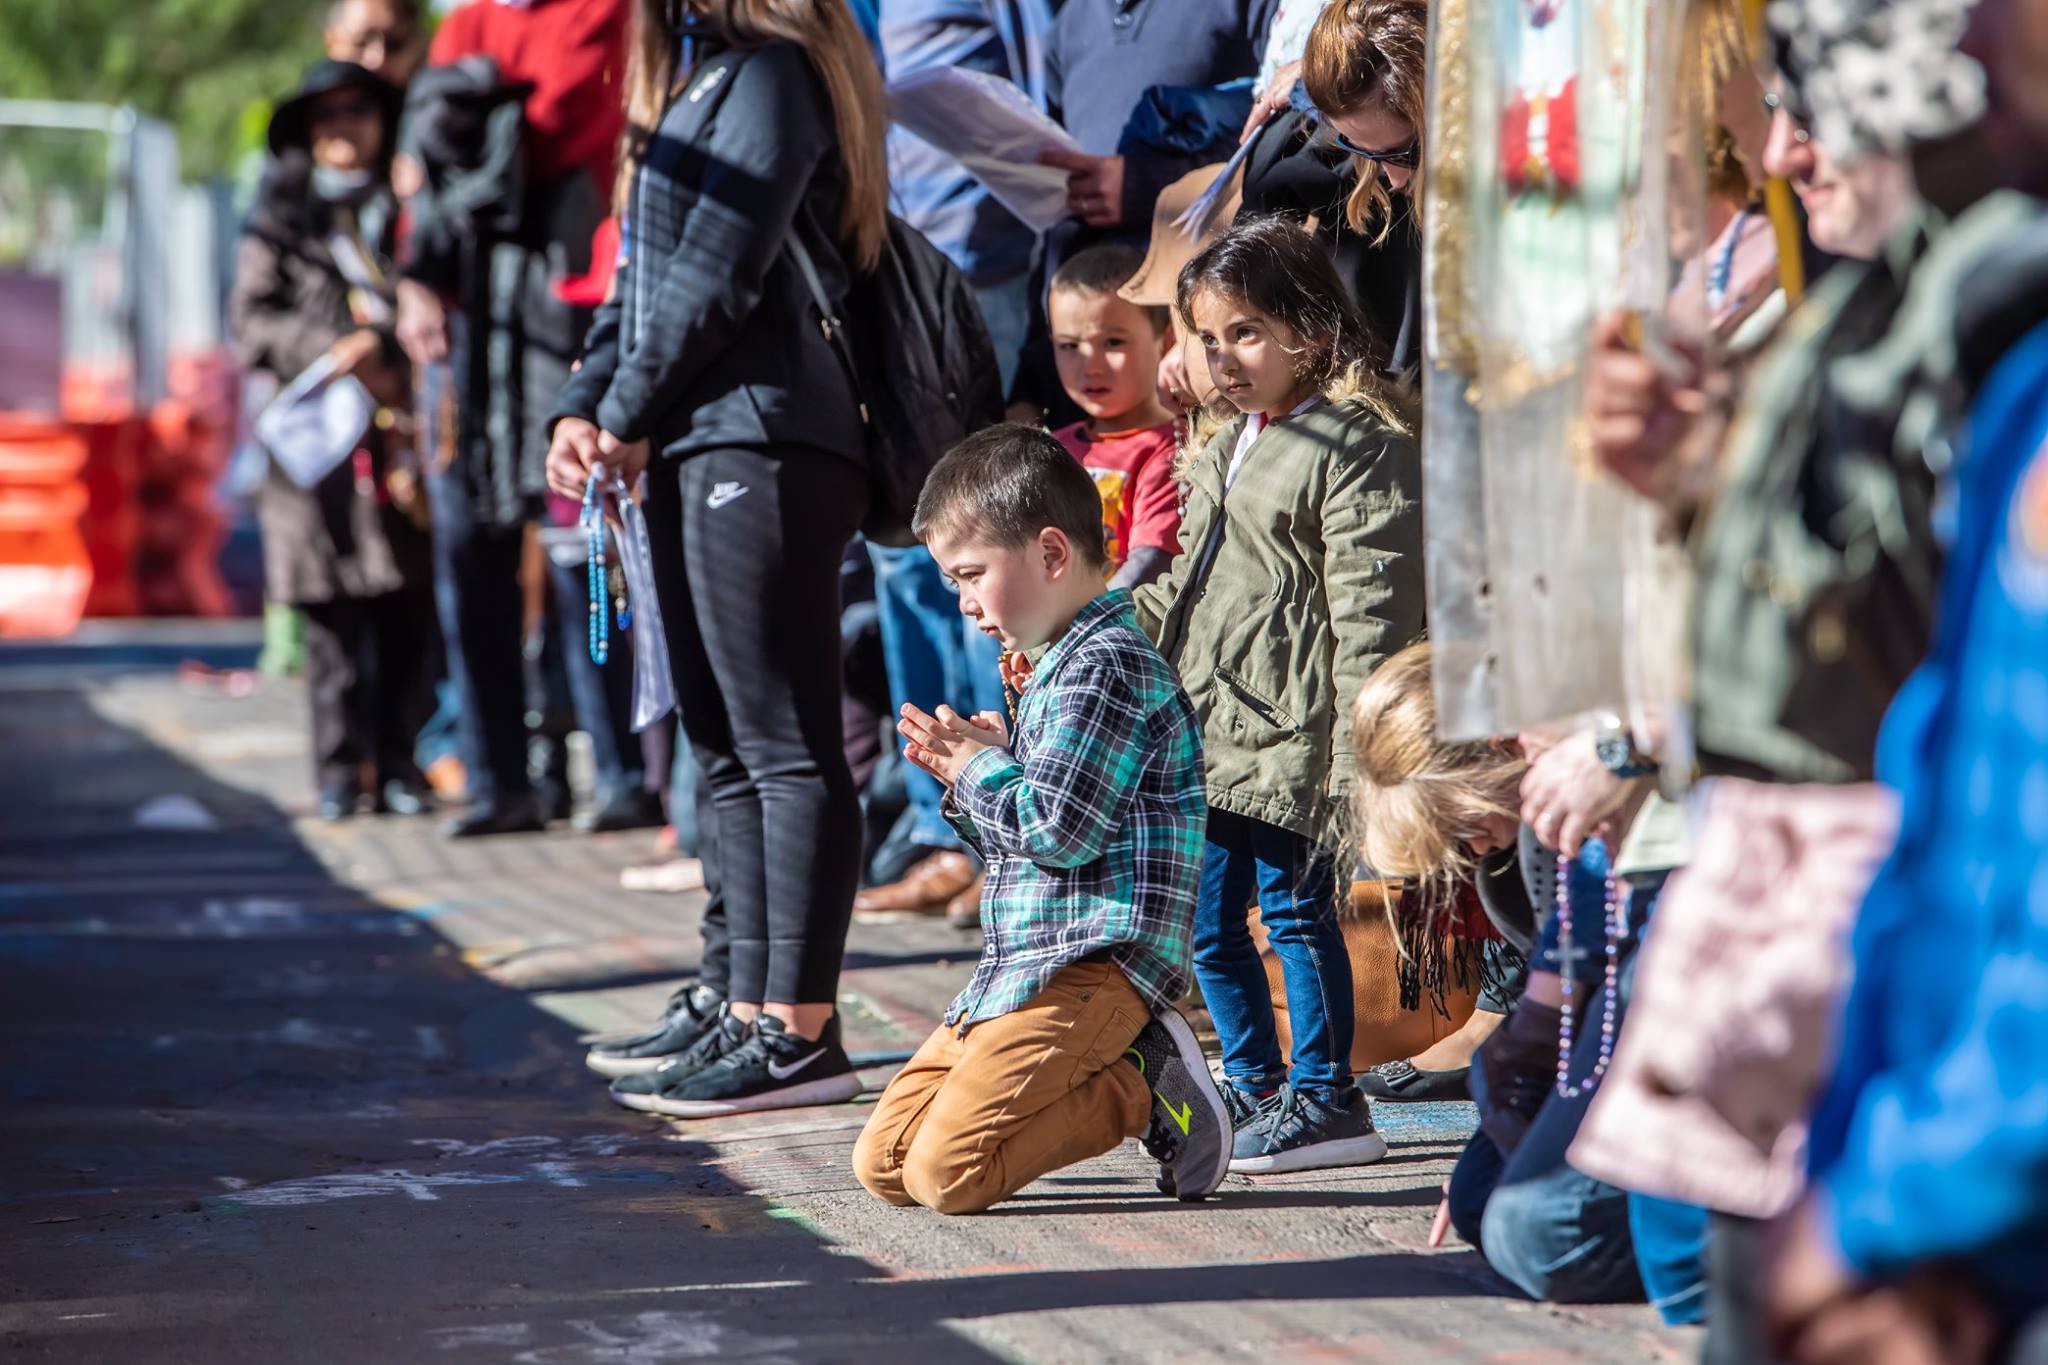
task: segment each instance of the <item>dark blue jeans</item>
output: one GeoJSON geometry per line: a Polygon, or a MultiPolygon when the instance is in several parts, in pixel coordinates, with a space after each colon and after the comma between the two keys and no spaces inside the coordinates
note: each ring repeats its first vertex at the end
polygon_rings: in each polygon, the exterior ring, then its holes
{"type": "MultiPolygon", "coordinates": [[[[1462,1239],[1481,1249],[1492,1269],[1529,1296],[1545,1302],[1654,1302],[1670,1322],[1696,1321],[1703,1306],[1705,1219],[1703,1210],[1640,1198],[1570,1167],[1565,1156],[1597,1092],[1589,1089],[1570,1099],[1552,1090],[1513,1154],[1504,1156],[1485,1132],[1475,1134],[1452,1174],[1449,1197],[1452,1224],[1462,1239]]],[[[1575,953],[1591,944],[1589,954],[1572,964],[1557,961],[1555,914],[1545,924],[1536,964],[1545,970],[1571,964],[1579,982],[1582,1026],[1574,1044],[1570,1074],[1581,1081],[1593,1070],[1599,1052],[1599,902],[1591,886],[1574,886],[1575,953]]],[[[1618,1027],[1624,1026],[1637,955],[1662,879],[1636,890],[1629,938],[1621,944],[1618,1027]]],[[[1605,870],[1605,853],[1590,848],[1586,861],[1605,870]]]]}
{"type": "Polygon", "coordinates": [[[1349,960],[1338,927],[1336,886],[1331,858],[1312,841],[1266,822],[1211,809],[1195,919],[1194,972],[1220,1037],[1226,1079],[1243,1089],[1267,1090],[1285,1080],[1324,1099],[1337,1098],[1353,1084],[1349,1061],[1354,1031],[1354,1002],[1349,960]],[[1271,946],[1282,964],[1293,1046],[1292,1068],[1281,1055],[1266,974],[1248,927],[1249,906],[1256,899],[1271,946]]]}
{"type": "MultiPolygon", "coordinates": [[[[894,709],[908,702],[930,712],[943,703],[969,715],[984,710],[1003,711],[1005,702],[998,666],[1001,644],[974,627],[960,612],[958,597],[948,585],[931,555],[922,545],[903,548],[869,545],[882,645],[894,709]]],[[[922,770],[911,768],[904,775],[909,808],[890,840],[891,845],[957,849],[963,844],[941,813],[943,786],[922,770]]]]}
{"type": "Polygon", "coordinates": [[[519,799],[532,790],[528,770],[522,599],[518,580],[524,540],[524,526],[492,526],[478,521],[460,455],[444,470],[429,470],[437,608],[445,643],[449,682],[456,700],[458,749],[465,766],[470,799],[481,806],[519,799]]]}
{"type": "MultiPolygon", "coordinates": [[[[1552,1092],[1518,1146],[1506,1157],[1483,1131],[1475,1133],[1451,1174],[1449,1197],[1452,1225],[1462,1239],[1479,1248],[1494,1271],[1533,1299],[1554,1303],[1641,1302],[1645,1296],[1630,1228],[1627,1192],[1577,1172],[1566,1162],[1566,1153],[1591,1102],[1591,1093],[1569,1100],[1552,1092]]],[[[1582,1077],[1591,1065],[1599,1040],[1597,1028],[1581,1035],[1575,1046],[1573,1074],[1582,1077]]]]}

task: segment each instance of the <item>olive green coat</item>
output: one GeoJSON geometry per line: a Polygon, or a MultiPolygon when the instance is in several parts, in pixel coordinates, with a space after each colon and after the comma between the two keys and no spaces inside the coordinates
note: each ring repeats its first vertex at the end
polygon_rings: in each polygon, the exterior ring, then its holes
{"type": "Polygon", "coordinates": [[[1419,449],[1363,400],[1341,398],[1273,423],[1258,437],[1226,497],[1225,472],[1245,419],[1230,422],[1193,461],[1180,539],[1183,550],[1165,576],[1135,593],[1140,622],[1178,670],[1202,724],[1210,806],[1282,827],[1334,848],[1343,845],[1343,811],[1352,769],[1348,719],[1357,691],[1380,661],[1422,636],[1425,622],[1419,449]]]}

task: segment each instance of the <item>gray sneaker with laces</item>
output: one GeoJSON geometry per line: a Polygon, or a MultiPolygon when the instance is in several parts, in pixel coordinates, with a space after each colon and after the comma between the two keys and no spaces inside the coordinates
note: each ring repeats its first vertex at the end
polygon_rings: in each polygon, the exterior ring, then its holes
{"type": "Polygon", "coordinates": [[[1126,1050],[1123,1058],[1136,1066],[1152,1094],[1151,1121],[1140,1142],[1161,1166],[1160,1189],[1192,1202],[1214,1192],[1227,1174],[1230,1158],[1231,1120],[1192,1028],[1176,1010],[1168,1008],[1155,1015],[1126,1050]]]}
{"type": "Polygon", "coordinates": [[[1291,1086],[1283,1086],[1275,1103],[1253,1123],[1237,1132],[1229,1168],[1232,1173],[1277,1173],[1370,1164],[1387,1155],[1385,1139],[1375,1131],[1366,1097],[1353,1085],[1344,1101],[1332,1104],[1291,1086]]]}

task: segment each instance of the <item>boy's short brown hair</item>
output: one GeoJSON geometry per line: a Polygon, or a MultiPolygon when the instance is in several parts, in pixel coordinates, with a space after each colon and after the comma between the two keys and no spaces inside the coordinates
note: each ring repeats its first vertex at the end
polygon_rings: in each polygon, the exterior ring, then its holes
{"type": "MultiPolygon", "coordinates": [[[[1049,294],[1064,290],[1103,293],[1122,297],[1117,291],[1137,273],[1143,262],[1143,256],[1133,246],[1117,243],[1108,243],[1087,248],[1068,258],[1052,276],[1049,286],[1049,294]]],[[[1165,333],[1169,327],[1171,310],[1164,306],[1131,304],[1143,312],[1157,333],[1165,333]]]]}
{"type": "Polygon", "coordinates": [[[936,464],[923,487],[912,521],[912,532],[923,542],[936,533],[973,536],[1011,549],[1031,543],[1047,526],[1062,530],[1079,554],[1096,566],[1107,566],[1102,503],[1094,481],[1076,459],[1044,429],[1007,422],[970,435],[936,464]]]}

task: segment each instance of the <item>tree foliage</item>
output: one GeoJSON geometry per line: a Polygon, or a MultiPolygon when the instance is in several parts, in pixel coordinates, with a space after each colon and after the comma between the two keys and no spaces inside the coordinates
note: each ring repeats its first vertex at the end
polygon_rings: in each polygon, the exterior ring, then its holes
{"type": "Polygon", "coordinates": [[[268,104],[294,88],[305,66],[321,55],[320,30],[330,0],[0,0],[0,94],[15,98],[126,104],[170,122],[178,131],[186,178],[201,178],[229,172],[239,155],[259,140],[268,104]]]}

